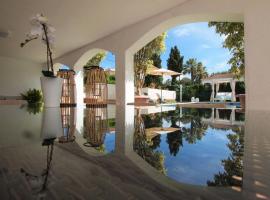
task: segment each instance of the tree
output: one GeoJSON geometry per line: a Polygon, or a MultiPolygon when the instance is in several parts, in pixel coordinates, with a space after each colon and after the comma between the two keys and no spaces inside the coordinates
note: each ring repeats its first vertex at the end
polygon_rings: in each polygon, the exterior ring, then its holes
{"type": "MultiPolygon", "coordinates": [[[[167,61],[167,68],[170,70],[175,71],[181,73],[182,73],[183,67],[183,61],[184,57],[182,56],[181,55],[179,49],[178,50],[177,46],[175,46],[171,48],[168,60],[167,61]]],[[[172,76],[172,84],[175,84],[177,76],[172,76]]]]}
{"type": "MultiPolygon", "coordinates": [[[[162,80],[164,79],[160,76],[148,75],[145,77],[145,80],[144,85],[147,86],[151,86],[153,85],[154,87],[161,86],[162,84],[162,80]]],[[[153,61],[153,65],[158,68],[161,68],[161,61],[162,63],[160,56],[160,55],[155,53],[155,55],[154,53],[151,59],[153,61]]]]}
{"type": "Polygon", "coordinates": [[[196,67],[195,74],[195,83],[196,83],[200,84],[202,79],[208,76],[208,74],[206,70],[206,68],[207,67],[203,66],[202,62],[199,62],[196,67]]]}
{"type": "Polygon", "coordinates": [[[92,66],[99,66],[102,60],[106,57],[107,53],[104,51],[102,51],[98,53],[90,59],[89,60],[84,67],[84,68],[88,68],[92,66]]]}
{"type": "Polygon", "coordinates": [[[206,73],[206,68],[201,62],[197,62],[197,60],[193,58],[188,60],[187,59],[186,63],[183,68],[183,73],[186,74],[191,74],[191,81],[193,84],[198,83],[198,84],[201,83],[201,79],[202,79],[208,76],[207,71],[206,73]]]}
{"type": "Polygon", "coordinates": [[[195,77],[195,69],[197,65],[197,60],[193,58],[188,60],[187,60],[183,68],[183,73],[186,74],[190,74],[191,76],[191,82],[194,83],[195,77]]]}
{"type": "Polygon", "coordinates": [[[152,64],[153,64],[153,61],[151,59],[154,54],[156,54],[160,55],[165,49],[165,43],[166,33],[164,33],[162,34],[150,42],[136,53],[134,56],[134,63],[135,81],[136,93],[137,95],[141,95],[141,88],[142,88],[144,84],[147,67],[152,64]]]}
{"type": "Polygon", "coordinates": [[[244,70],[245,66],[244,65],[245,60],[244,59],[244,23],[228,22],[209,22],[209,27],[215,27],[217,33],[221,35],[225,35],[226,37],[225,42],[224,40],[223,46],[224,48],[228,48],[231,53],[232,56],[228,63],[232,66],[231,67],[230,71],[239,77],[239,76],[243,76],[245,71],[244,70]]]}

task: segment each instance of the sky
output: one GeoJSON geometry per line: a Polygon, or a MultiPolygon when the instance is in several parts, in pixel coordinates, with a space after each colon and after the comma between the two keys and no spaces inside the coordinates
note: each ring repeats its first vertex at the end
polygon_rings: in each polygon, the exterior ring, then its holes
{"type": "MultiPolygon", "coordinates": [[[[229,66],[227,63],[230,58],[230,54],[229,50],[222,47],[222,44],[226,36],[221,36],[215,32],[215,28],[211,27],[209,28],[207,22],[201,22],[199,23],[193,23],[177,26],[167,31],[167,37],[165,42],[166,44],[166,48],[165,52],[161,55],[162,63],[162,68],[167,68],[167,59],[168,59],[171,47],[176,45],[180,51],[180,53],[184,58],[184,63],[190,58],[196,58],[198,62],[202,62],[206,68],[207,72],[210,74],[214,72],[220,72],[229,70],[229,66]]],[[[106,58],[102,61],[101,66],[105,68],[110,68],[115,66],[115,57],[112,53],[108,52],[106,58]]]]}

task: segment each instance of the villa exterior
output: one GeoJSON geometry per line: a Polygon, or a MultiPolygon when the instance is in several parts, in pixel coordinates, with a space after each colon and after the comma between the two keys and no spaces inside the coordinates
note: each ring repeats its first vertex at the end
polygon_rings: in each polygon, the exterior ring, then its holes
{"type": "MultiPolygon", "coordinates": [[[[269,53],[270,49],[270,0],[182,0],[160,1],[141,0],[89,1],[58,0],[36,1],[5,0],[1,3],[0,22],[0,98],[16,98],[23,92],[30,88],[41,88],[40,79],[46,58],[43,48],[38,41],[33,42],[31,47],[20,48],[20,44],[29,28],[28,18],[41,11],[47,15],[56,27],[56,48],[54,56],[55,67],[63,64],[76,72],[75,80],[77,109],[65,111],[73,113],[69,125],[61,117],[61,110],[47,108],[37,115],[35,110],[25,111],[23,107],[0,106],[0,144],[1,150],[0,185],[0,199],[10,199],[14,198],[31,199],[36,188],[31,189],[31,184],[38,183],[45,177],[43,189],[47,186],[47,177],[53,176],[53,184],[48,184],[51,188],[49,195],[62,199],[94,196],[101,199],[221,199],[270,199],[270,176],[269,172],[270,164],[270,105],[269,53]],[[245,72],[246,98],[245,123],[237,121],[235,116],[244,110],[231,108],[230,119],[221,119],[219,109],[212,110],[208,119],[199,116],[200,112],[189,114],[183,119],[182,108],[166,106],[150,107],[149,110],[140,112],[129,104],[134,104],[134,54],[154,38],[170,28],[177,25],[203,21],[245,22],[245,72]],[[168,153],[173,157],[189,140],[191,145],[217,127],[222,134],[213,134],[215,139],[222,139],[224,147],[229,146],[223,141],[229,141],[226,134],[235,133],[234,137],[243,137],[244,152],[240,152],[243,159],[241,163],[243,167],[242,176],[231,176],[241,181],[241,187],[229,186],[223,188],[198,186],[177,182],[163,174],[167,169],[154,170],[142,157],[154,156],[155,160],[162,161],[161,151],[155,154],[150,147],[140,152],[136,146],[144,146],[147,142],[140,140],[144,137],[145,127],[143,123],[139,124],[138,132],[134,135],[136,117],[142,119],[136,112],[141,115],[148,114],[146,121],[151,123],[158,119],[162,126],[175,128],[179,131],[165,138],[160,137],[169,148],[168,153]],[[111,51],[116,57],[116,77],[115,94],[112,93],[113,87],[108,85],[108,94],[115,98],[114,114],[109,109],[97,114],[98,109],[94,108],[88,113],[81,106],[85,97],[83,67],[90,58],[101,50],[111,51]],[[84,130],[86,121],[97,122],[87,129],[88,137],[98,142],[99,148],[106,140],[106,131],[115,130],[115,141],[113,150],[106,156],[96,153],[97,149],[89,149],[85,143],[84,130]],[[63,143],[55,145],[54,140],[64,135],[68,128],[72,129],[68,136],[71,140],[62,137],[63,143]],[[174,111],[173,115],[153,115],[164,108],[164,112],[174,111]],[[115,122],[111,121],[113,128],[107,127],[110,117],[115,114],[115,122]],[[185,135],[185,140],[179,142],[179,136],[185,135]],[[185,124],[192,124],[190,133],[185,124]],[[101,134],[94,135],[99,128],[101,134]],[[53,165],[53,173],[48,172],[53,165]],[[210,124],[213,128],[205,129],[210,124]],[[64,147],[65,142],[72,142],[64,147]],[[198,124],[203,126],[193,128],[198,124]],[[173,141],[167,145],[168,140],[173,141]],[[176,143],[178,148],[174,148],[176,143]]],[[[231,101],[235,101],[235,84],[237,80],[230,75],[217,75],[202,81],[213,85],[211,99],[215,101],[214,86],[218,94],[220,83],[229,82],[232,88],[231,101]]],[[[199,152],[196,161],[212,154],[199,152]]],[[[178,167],[176,171],[190,170],[178,167]]],[[[212,164],[205,165],[200,169],[206,169],[212,164]]],[[[152,89],[146,89],[145,93],[150,94],[152,89]]],[[[175,98],[175,92],[167,95],[175,98]]],[[[70,117],[68,112],[64,117],[70,117]]]]}

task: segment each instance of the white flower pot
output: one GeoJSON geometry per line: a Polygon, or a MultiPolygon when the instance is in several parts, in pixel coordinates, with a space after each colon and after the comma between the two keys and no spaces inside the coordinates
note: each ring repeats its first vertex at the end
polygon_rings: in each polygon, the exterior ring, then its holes
{"type": "Polygon", "coordinates": [[[63,135],[62,132],[62,128],[61,113],[61,109],[60,107],[56,107],[52,108],[52,107],[50,108],[45,108],[43,112],[42,129],[41,134],[41,138],[44,139],[48,139],[61,137],[63,135]]]}
{"type": "Polygon", "coordinates": [[[44,101],[44,106],[47,107],[59,107],[60,105],[62,89],[63,79],[58,77],[56,78],[46,77],[42,77],[40,78],[41,82],[41,87],[43,95],[44,101]]]}

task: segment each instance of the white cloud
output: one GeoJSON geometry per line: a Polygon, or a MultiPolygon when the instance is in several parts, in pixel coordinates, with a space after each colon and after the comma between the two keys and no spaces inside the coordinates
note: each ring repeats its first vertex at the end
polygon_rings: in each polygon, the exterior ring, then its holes
{"type": "Polygon", "coordinates": [[[210,73],[217,72],[227,71],[229,69],[229,65],[228,65],[227,61],[223,61],[223,62],[218,63],[213,66],[209,67],[206,68],[208,68],[210,73]]]}
{"type": "Polygon", "coordinates": [[[210,49],[211,47],[211,46],[207,44],[203,44],[202,43],[201,48],[206,49],[210,49]]]}
{"type": "Polygon", "coordinates": [[[222,46],[222,44],[226,38],[226,36],[225,35],[221,35],[221,36],[215,32],[215,28],[206,26],[205,23],[190,23],[192,24],[187,24],[179,26],[174,28],[172,33],[173,33],[174,36],[180,38],[191,36],[200,40],[204,42],[204,45],[201,47],[205,49],[210,48],[221,48],[222,46]]]}
{"type": "Polygon", "coordinates": [[[178,29],[177,29],[173,32],[176,37],[180,37],[189,36],[191,33],[189,29],[185,28],[180,28],[178,29]]]}

